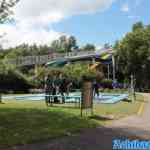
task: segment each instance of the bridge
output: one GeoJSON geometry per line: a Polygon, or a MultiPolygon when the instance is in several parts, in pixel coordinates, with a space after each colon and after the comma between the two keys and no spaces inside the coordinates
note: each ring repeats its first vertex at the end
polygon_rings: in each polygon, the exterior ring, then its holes
{"type": "Polygon", "coordinates": [[[114,82],[115,80],[115,64],[114,51],[111,49],[105,49],[95,53],[97,52],[91,51],[87,51],[73,52],[66,54],[55,53],[47,55],[37,56],[33,56],[19,57],[16,59],[11,59],[5,60],[5,63],[10,64],[11,64],[15,65],[19,67],[28,66],[46,65],[49,66],[54,65],[54,66],[58,64],[65,64],[69,62],[84,61],[89,60],[93,62],[94,63],[97,61],[101,62],[107,65],[108,69],[108,78],[109,80],[110,72],[110,64],[112,64],[113,72],[112,71],[113,77],[114,82]]]}
{"type": "Polygon", "coordinates": [[[91,59],[90,60],[99,58],[100,59],[99,55],[100,56],[104,54],[107,55],[112,55],[113,53],[112,49],[108,49],[110,50],[105,50],[101,51],[97,54],[93,51],[85,51],[75,52],[71,52],[67,54],[63,53],[62,54],[60,53],[54,53],[47,55],[37,56],[33,56],[19,57],[16,59],[9,59],[5,60],[5,63],[10,64],[12,64],[19,67],[27,66],[40,65],[44,65],[48,63],[49,62],[56,60],[66,59],[68,61],[86,60],[87,60],[91,59]]]}
{"type": "Polygon", "coordinates": [[[116,75],[115,70],[115,58],[113,54],[114,54],[114,51],[111,49],[104,49],[106,50],[102,50],[96,53],[97,52],[92,52],[88,53],[90,52],[78,53],[77,55],[69,56],[59,59],[56,59],[52,61],[50,61],[47,63],[46,64],[47,67],[62,67],[67,64],[69,63],[84,61],[92,61],[93,64],[92,67],[95,66],[97,66],[99,64],[105,64],[107,67],[107,71],[108,79],[110,79],[110,65],[112,65],[112,70],[113,80],[115,83],[115,77],[116,79],[115,73],[116,75]]]}
{"type": "Polygon", "coordinates": [[[35,56],[31,56],[19,57],[15,59],[9,59],[5,60],[5,63],[10,64],[12,64],[19,67],[25,66],[40,65],[46,64],[47,62],[52,61],[57,59],[68,58],[75,56],[78,57],[85,55],[94,54],[94,52],[92,51],[88,51],[86,52],[80,52],[76,53],[72,52],[67,54],[63,53],[62,54],[60,53],[54,53],[47,55],[35,56]]]}

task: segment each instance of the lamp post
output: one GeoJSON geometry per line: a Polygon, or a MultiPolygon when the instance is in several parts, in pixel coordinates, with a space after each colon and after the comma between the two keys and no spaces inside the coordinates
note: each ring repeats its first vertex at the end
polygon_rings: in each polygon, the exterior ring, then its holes
{"type": "Polygon", "coordinates": [[[95,64],[96,62],[94,56],[92,59],[92,64],[95,64]]]}
{"type": "Polygon", "coordinates": [[[131,86],[130,86],[132,98],[132,102],[134,102],[135,98],[135,94],[134,85],[134,77],[132,73],[131,76],[131,86]]]}
{"type": "Polygon", "coordinates": [[[113,73],[113,83],[114,83],[116,79],[116,75],[114,74],[116,74],[115,67],[115,57],[113,53],[112,55],[112,61],[113,73]]]}
{"type": "Polygon", "coordinates": [[[110,78],[110,64],[107,65],[108,75],[108,81],[110,78]]]}

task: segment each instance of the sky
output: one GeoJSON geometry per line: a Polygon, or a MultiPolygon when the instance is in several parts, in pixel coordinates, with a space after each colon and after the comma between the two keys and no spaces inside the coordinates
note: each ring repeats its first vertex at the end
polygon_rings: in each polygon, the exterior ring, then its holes
{"type": "Polygon", "coordinates": [[[87,43],[91,43],[99,47],[106,43],[114,44],[116,40],[120,40],[124,35],[132,29],[132,25],[136,22],[141,21],[145,24],[150,24],[150,17],[149,13],[150,1],[148,0],[42,0],[21,0],[13,9],[14,13],[13,17],[14,21],[0,25],[0,36],[3,36],[0,39],[0,43],[4,48],[13,47],[21,44],[26,43],[31,45],[35,43],[39,45],[43,45],[46,44],[50,45],[52,41],[58,38],[62,35],[72,35],[76,37],[79,45],[81,46],[87,43]]]}

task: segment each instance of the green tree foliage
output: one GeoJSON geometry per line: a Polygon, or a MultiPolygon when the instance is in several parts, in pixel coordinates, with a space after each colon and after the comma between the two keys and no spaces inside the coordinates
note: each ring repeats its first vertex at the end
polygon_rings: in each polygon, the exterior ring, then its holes
{"type": "Polygon", "coordinates": [[[56,51],[60,51],[60,47],[59,40],[54,40],[51,44],[52,49],[54,49],[56,51]]]}
{"type": "Polygon", "coordinates": [[[37,44],[30,45],[26,44],[22,44],[13,48],[10,48],[2,51],[1,49],[0,54],[0,58],[14,58],[14,59],[18,57],[30,56],[47,55],[52,52],[60,52],[64,53],[64,52],[68,53],[66,52],[71,52],[73,50],[77,48],[76,40],[75,37],[71,36],[70,37],[62,36],[57,40],[54,40],[51,45],[52,46],[44,45],[35,45],[37,44]]]}
{"type": "Polygon", "coordinates": [[[68,39],[67,52],[73,51],[77,46],[77,42],[75,37],[74,36],[70,36],[68,39]]]}
{"type": "Polygon", "coordinates": [[[30,83],[31,83],[37,88],[42,88],[44,85],[44,81],[45,77],[49,74],[52,77],[56,76],[57,77],[61,74],[66,78],[72,81],[73,83],[73,87],[76,88],[81,88],[82,80],[85,75],[88,79],[96,79],[98,82],[103,79],[103,74],[99,72],[96,72],[96,70],[90,70],[88,64],[82,63],[76,63],[74,64],[69,64],[65,66],[62,68],[51,68],[39,67],[38,66],[36,76],[32,71],[30,75],[30,83]]]}
{"type": "Polygon", "coordinates": [[[67,76],[67,77],[72,79],[74,83],[74,87],[79,88],[81,88],[82,87],[83,79],[93,80],[97,80],[97,82],[100,82],[103,78],[103,73],[101,72],[97,72],[99,71],[89,69],[89,65],[84,63],[78,63],[74,64],[66,65],[63,69],[64,74],[67,76]]]}
{"type": "Polygon", "coordinates": [[[95,51],[96,50],[95,45],[91,44],[87,44],[81,48],[81,50],[86,51],[95,51]]]}
{"type": "Polygon", "coordinates": [[[144,26],[142,22],[137,22],[137,23],[133,25],[132,30],[134,31],[144,29],[144,26]]]}
{"type": "Polygon", "coordinates": [[[89,65],[87,64],[81,63],[77,63],[75,64],[66,65],[63,69],[63,71],[67,76],[77,80],[77,81],[81,81],[83,76],[87,76],[89,78],[93,79],[97,78],[99,81],[101,77],[102,79],[102,75],[101,73],[96,71],[97,70],[93,70],[89,69],[89,65]]]}
{"type": "Polygon", "coordinates": [[[35,45],[37,44],[30,45],[26,44],[22,44],[13,48],[9,48],[9,49],[2,50],[2,48],[0,48],[0,57],[1,59],[6,58],[6,59],[11,58],[17,59],[15,58],[19,57],[30,56],[47,55],[51,53],[52,52],[58,52],[65,53],[70,52],[78,47],[76,43],[76,38],[73,36],[68,37],[66,36],[61,36],[58,40],[54,40],[51,45],[52,46],[44,45],[35,45]]]}
{"type": "Polygon", "coordinates": [[[117,52],[117,56],[118,70],[121,72],[129,79],[130,75],[132,74],[135,76],[136,80],[136,85],[139,89],[144,88],[148,88],[148,87],[150,84],[150,41],[150,30],[149,26],[145,26],[140,22],[139,22],[134,25],[133,24],[133,29],[131,32],[127,33],[125,37],[120,41],[117,42],[114,48],[117,52]]]}
{"type": "Polygon", "coordinates": [[[13,14],[12,9],[11,8],[20,0],[0,0],[0,23],[4,23],[7,19],[8,20],[10,15],[13,14]]]}
{"type": "Polygon", "coordinates": [[[77,45],[77,42],[75,37],[73,36],[68,37],[64,35],[62,36],[58,39],[53,41],[51,45],[52,49],[57,52],[67,53],[72,51],[72,50],[76,49],[77,45]]]}
{"type": "Polygon", "coordinates": [[[16,91],[27,92],[29,88],[31,88],[32,85],[28,82],[28,80],[25,75],[24,75],[15,68],[14,66],[10,65],[5,65],[5,64],[1,59],[0,64],[0,90],[1,92],[16,91]]]}
{"type": "Polygon", "coordinates": [[[34,84],[34,87],[39,88],[44,88],[44,82],[45,78],[49,72],[50,71],[46,68],[45,67],[37,66],[35,70],[34,69],[30,70],[29,78],[30,84],[31,82],[33,86],[34,84]]]}
{"type": "Polygon", "coordinates": [[[111,47],[113,46],[108,43],[105,43],[104,46],[105,49],[113,48],[111,47]]]}
{"type": "Polygon", "coordinates": [[[32,56],[45,55],[49,54],[52,50],[52,48],[46,45],[41,46],[37,46],[36,44],[31,45],[25,44],[21,44],[23,45],[20,45],[16,47],[7,49],[8,50],[3,51],[2,50],[0,54],[4,57],[7,58],[15,58],[23,56],[32,56]]]}

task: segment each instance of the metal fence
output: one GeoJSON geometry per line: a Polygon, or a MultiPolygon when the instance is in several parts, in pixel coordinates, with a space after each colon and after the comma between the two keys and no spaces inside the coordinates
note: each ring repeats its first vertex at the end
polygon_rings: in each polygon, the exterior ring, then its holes
{"type": "Polygon", "coordinates": [[[9,59],[5,60],[5,63],[10,64],[12,64],[18,66],[24,66],[39,65],[45,64],[49,61],[51,61],[55,59],[69,58],[75,56],[81,56],[93,54],[94,56],[95,52],[93,51],[85,51],[83,52],[73,52],[65,54],[66,53],[59,54],[61,53],[55,53],[47,55],[37,56],[33,56],[19,57],[16,59],[9,59]]]}

